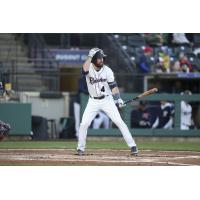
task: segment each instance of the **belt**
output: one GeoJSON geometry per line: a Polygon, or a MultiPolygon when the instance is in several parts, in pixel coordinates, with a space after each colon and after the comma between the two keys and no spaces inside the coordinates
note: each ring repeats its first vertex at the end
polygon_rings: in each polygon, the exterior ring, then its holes
{"type": "Polygon", "coordinates": [[[109,95],[104,96],[106,95],[101,95],[103,96],[95,97],[91,97],[90,95],[91,98],[99,100],[103,99],[107,96],[109,95]]]}

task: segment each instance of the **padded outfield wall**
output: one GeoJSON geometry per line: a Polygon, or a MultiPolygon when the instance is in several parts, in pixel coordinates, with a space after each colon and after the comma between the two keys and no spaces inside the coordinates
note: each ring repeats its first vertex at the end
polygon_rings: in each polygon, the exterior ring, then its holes
{"type": "MultiPolygon", "coordinates": [[[[153,94],[155,95],[148,96],[142,99],[142,100],[153,101],[159,101],[164,100],[171,101],[174,103],[175,109],[174,124],[174,128],[170,130],[158,129],[138,129],[134,128],[134,129],[130,128],[130,123],[131,111],[134,107],[130,104],[129,104],[125,107],[121,113],[121,115],[125,122],[128,126],[131,132],[134,136],[139,136],[170,137],[179,137],[177,136],[184,137],[200,137],[200,129],[182,130],[180,130],[180,118],[181,108],[180,104],[182,100],[184,100],[190,102],[200,102],[200,94],[194,94],[190,96],[189,95],[169,94],[153,94]]],[[[97,130],[91,129],[88,130],[88,135],[91,136],[121,136],[121,135],[120,131],[116,128],[110,128],[107,130],[101,128],[97,130]]],[[[81,117],[83,113],[87,103],[88,97],[87,95],[82,94],[81,97],[81,117]]],[[[139,94],[133,93],[124,93],[122,94],[121,95],[122,99],[126,100],[137,96],[139,94]]]]}

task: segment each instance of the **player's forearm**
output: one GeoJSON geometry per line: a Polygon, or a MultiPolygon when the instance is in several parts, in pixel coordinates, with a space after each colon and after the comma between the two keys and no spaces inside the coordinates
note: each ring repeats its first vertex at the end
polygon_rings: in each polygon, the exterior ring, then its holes
{"type": "Polygon", "coordinates": [[[120,94],[118,87],[114,87],[111,91],[112,91],[113,98],[116,102],[118,99],[121,99],[120,94]]]}
{"type": "Polygon", "coordinates": [[[112,90],[112,94],[114,95],[115,94],[120,93],[119,90],[119,88],[118,87],[114,87],[112,90]]]}
{"type": "Polygon", "coordinates": [[[92,58],[90,57],[88,57],[84,63],[83,66],[84,73],[85,72],[89,71],[89,67],[91,63],[92,58]]]}

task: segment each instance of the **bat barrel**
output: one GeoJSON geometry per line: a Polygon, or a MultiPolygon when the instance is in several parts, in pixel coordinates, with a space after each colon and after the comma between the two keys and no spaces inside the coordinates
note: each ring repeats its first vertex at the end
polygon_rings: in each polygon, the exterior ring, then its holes
{"type": "Polygon", "coordinates": [[[141,98],[149,95],[157,92],[159,90],[156,88],[152,88],[154,89],[151,89],[147,91],[132,99],[125,101],[124,104],[128,104],[128,103],[132,102],[141,98]]]}

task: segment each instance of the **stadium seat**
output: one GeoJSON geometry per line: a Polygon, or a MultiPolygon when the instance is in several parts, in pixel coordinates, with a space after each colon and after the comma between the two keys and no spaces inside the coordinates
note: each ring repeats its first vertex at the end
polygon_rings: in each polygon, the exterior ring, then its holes
{"type": "Polygon", "coordinates": [[[131,56],[135,55],[135,49],[129,46],[123,45],[122,48],[131,56]]]}
{"type": "Polygon", "coordinates": [[[200,72],[200,59],[195,57],[189,57],[189,61],[191,62],[192,66],[194,72],[200,72]]]}
{"type": "Polygon", "coordinates": [[[117,39],[116,37],[115,37],[121,44],[122,45],[127,45],[127,37],[124,35],[118,35],[117,39]]]}
{"type": "Polygon", "coordinates": [[[133,47],[141,46],[145,46],[145,42],[143,38],[140,34],[131,34],[133,35],[129,35],[128,38],[128,45],[132,46],[133,47]]]}
{"type": "Polygon", "coordinates": [[[194,34],[194,42],[195,46],[200,46],[200,34],[194,34]]]}
{"type": "Polygon", "coordinates": [[[134,48],[135,50],[135,54],[138,58],[139,57],[141,56],[143,52],[143,48],[141,47],[136,47],[134,48]]]}
{"type": "Polygon", "coordinates": [[[177,56],[181,53],[179,52],[184,52],[185,54],[189,54],[193,53],[193,51],[191,47],[181,46],[179,47],[175,47],[174,50],[175,55],[177,55],[177,56]]]}

